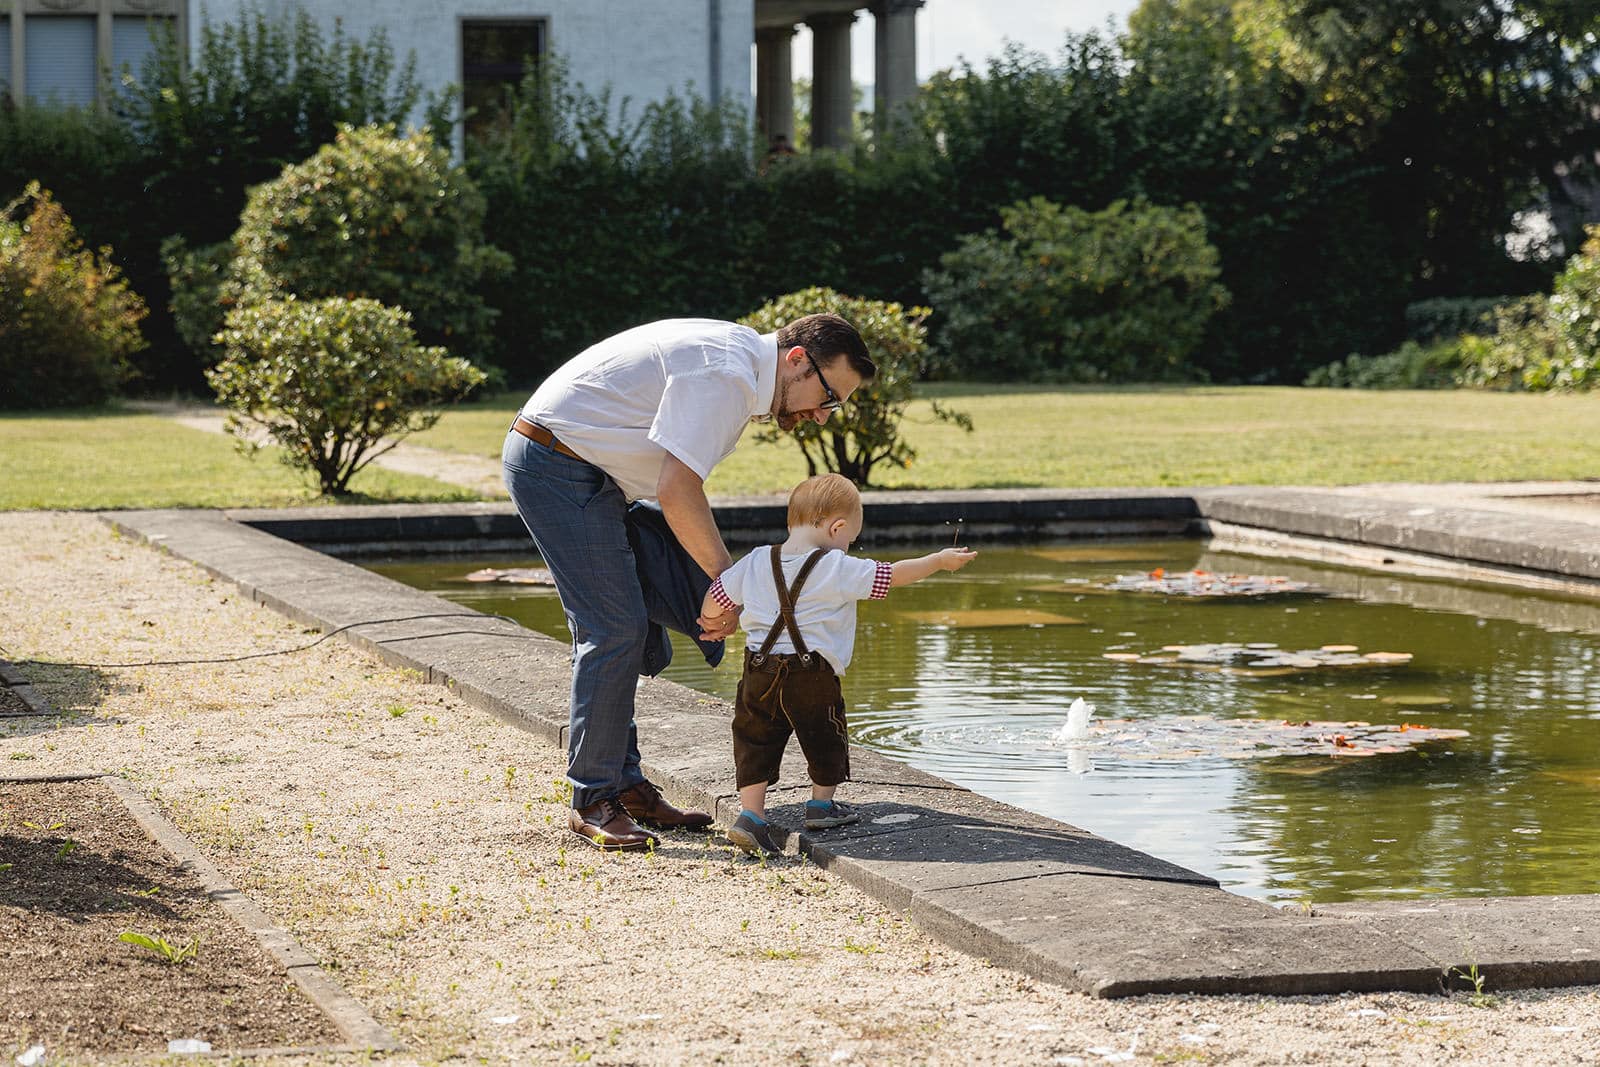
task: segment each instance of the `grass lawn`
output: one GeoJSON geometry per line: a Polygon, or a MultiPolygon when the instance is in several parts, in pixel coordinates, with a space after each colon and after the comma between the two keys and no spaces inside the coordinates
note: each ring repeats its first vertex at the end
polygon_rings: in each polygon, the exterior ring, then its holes
{"type": "MultiPolygon", "coordinates": [[[[874,485],[893,488],[1198,486],[1232,484],[1330,485],[1380,481],[1473,481],[1600,478],[1600,395],[1540,395],[1455,391],[1365,391],[1262,387],[1151,387],[1085,388],[936,385],[923,392],[973,416],[974,434],[932,421],[925,399],[911,406],[902,432],[920,455],[909,469],[874,469],[874,485]]],[[[714,494],[784,491],[806,474],[798,449],[786,442],[776,446],[743,445],[717,468],[707,488],[714,494]]],[[[506,426],[524,395],[494,397],[449,413],[416,443],[473,454],[498,457],[506,426]]]]}
{"type": "MultiPolygon", "coordinates": [[[[232,438],[184,427],[163,417],[104,409],[0,416],[0,510],[186,507],[274,507],[322,503],[311,480],[279,463],[277,449],[264,449],[251,460],[236,452],[232,438]]],[[[476,500],[472,491],[429,479],[369,468],[353,479],[354,499],[366,502],[476,500]]]]}

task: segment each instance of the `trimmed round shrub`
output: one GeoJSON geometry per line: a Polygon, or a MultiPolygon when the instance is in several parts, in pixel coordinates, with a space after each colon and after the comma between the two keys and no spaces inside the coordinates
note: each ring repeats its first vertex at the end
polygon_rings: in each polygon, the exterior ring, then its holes
{"type": "MultiPolygon", "coordinates": [[[[843,295],[827,288],[812,287],[782,296],[739,321],[762,333],[774,332],[787,323],[809,314],[832,313],[843,317],[858,329],[879,371],[873,380],[862,385],[824,427],[803,421],[790,432],[804,454],[809,475],[828,471],[842,474],[861,486],[868,486],[872,469],[882,463],[908,468],[917,454],[899,435],[899,424],[913,396],[913,385],[922,370],[926,352],[926,331],[923,325],[930,309],[843,295]]],[[[934,402],[932,411],[937,419],[954,423],[971,432],[971,418],[934,402]]],[[[786,434],[772,424],[755,435],[758,441],[777,442],[786,434]]]]}
{"type": "Polygon", "coordinates": [[[262,427],[283,449],[283,461],[293,468],[316,475],[323,493],[344,494],[352,476],[399,438],[435,425],[442,406],[460,399],[486,379],[468,360],[450,357],[444,348],[419,345],[407,312],[365,298],[301,300],[291,296],[283,300],[258,301],[231,310],[216,340],[227,356],[206,375],[219,400],[230,409],[228,427],[247,451],[255,450],[243,431],[247,422],[262,427]]]}
{"type": "Polygon", "coordinates": [[[1003,234],[992,230],[961,238],[955,250],[940,257],[941,268],[923,276],[928,295],[943,317],[936,321],[942,371],[951,377],[1008,381],[1120,382],[1182,379],[1196,376],[1186,358],[1199,346],[1209,317],[1228,302],[1227,290],[1215,282],[1220,273],[1219,253],[1207,242],[1205,220],[1197,207],[1169,208],[1120,200],[1096,213],[1035,198],[1001,209],[1003,234]]]}
{"type": "Polygon", "coordinates": [[[45,408],[99,403],[114,393],[131,372],[127,357],[145,346],[138,324],[146,314],[145,304],[127,286],[106,247],[95,253],[83,247],[65,210],[37,183],[31,183],[23,195],[0,211],[0,387],[0,408],[45,408]],[[30,203],[32,208],[19,220],[15,218],[30,203]]]}
{"type": "Polygon", "coordinates": [[[233,239],[234,257],[220,295],[224,307],[293,295],[307,300],[331,297],[366,298],[410,311],[422,342],[445,345],[469,357],[483,360],[491,351],[495,312],[477,294],[482,283],[511,269],[508,255],[481,240],[485,208],[477,189],[426,131],[399,138],[391,126],[341,126],[335,140],[303,162],[287,167],[277,179],[252,188],[233,239]]]}

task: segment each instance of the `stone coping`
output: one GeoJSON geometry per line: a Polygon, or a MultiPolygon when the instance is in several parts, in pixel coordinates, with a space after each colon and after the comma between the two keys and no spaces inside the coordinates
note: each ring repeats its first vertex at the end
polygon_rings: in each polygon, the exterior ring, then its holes
{"type": "MultiPolygon", "coordinates": [[[[854,748],[852,798],[862,807],[862,824],[813,837],[800,831],[802,791],[775,790],[772,810],[790,851],[801,851],[954,947],[1097,997],[1160,993],[1314,993],[1470,988],[1469,971],[1495,989],[1600,983],[1600,895],[1340,905],[1296,913],[1223,891],[1213,879],[1062,823],[994,801],[868,750],[854,748]]],[[[166,511],[108,513],[105,520],[238,586],[243,595],[451,688],[471,704],[560,745],[566,741],[570,657],[565,644],[397,583],[280,535],[297,534],[318,545],[361,545],[407,532],[432,531],[427,550],[462,541],[467,528],[493,536],[515,519],[507,505],[471,505],[260,512],[166,511]]],[[[1202,531],[1211,520],[1233,528],[1395,551],[1403,544],[1439,560],[1464,559],[1516,575],[1552,574],[1591,582],[1600,578],[1600,529],[1555,520],[1510,518],[1458,509],[1425,509],[1313,491],[1205,490],[1188,493],[1006,491],[964,494],[869,494],[870,524],[926,528],[959,510],[973,541],[997,537],[1059,537],[1062,526],[1086,536],[1126,535],[1128,525],[1153,525],[1160,535],[1202,531]]],[[[638,716],[649,775],[672,800],[712,810],[725,826],[739,807],[726,740],[727,705],[659,678],[643,685],[638,716]]],[[[778,502],[763,499],[718,506],[718,523],[746,521],[763,530],[778,502]]]]}

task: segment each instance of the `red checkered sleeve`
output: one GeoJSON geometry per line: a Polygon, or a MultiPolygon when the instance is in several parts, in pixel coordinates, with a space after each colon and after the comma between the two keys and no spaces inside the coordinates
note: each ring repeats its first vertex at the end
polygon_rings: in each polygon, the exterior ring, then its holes
{"type": "Polygon", "coordinates": [[[884,562],[876,562],[876,569],[869,598],[874,600],[885,599],[890,589],[893,575],[892,564],[884,562]]]}
{"type": "Polygon", "coordinates": [[[711,585],[708,592],[712,599],[726,611],[734,611],[738,609],[738,605],[726,594],[721,579],[717,578],[711,585]]]}

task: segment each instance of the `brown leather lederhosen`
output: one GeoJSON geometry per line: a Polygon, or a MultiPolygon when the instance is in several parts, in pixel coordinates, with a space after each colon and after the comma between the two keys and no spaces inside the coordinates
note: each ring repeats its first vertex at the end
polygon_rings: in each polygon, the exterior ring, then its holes
{"type": "Polygon", "coordinates": [[[849,778],[849,755],[844,703],[838,677],[825,657],[809,650],[795,621],[794,606],[804,582],[828,550],[819,548],[805,560],[791,587],[783,579],[780,546],[772,546],[770,558],[781,610],[759,650],[747,649],[736,701],[732,731],[738,788],[763,782],[776,783],[784,749],[791,733],[798,737],[813,784],[834,786],[849,778]],[[777,654],[771,650],[786,628],[797,651],[777,654]]]}

